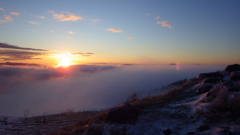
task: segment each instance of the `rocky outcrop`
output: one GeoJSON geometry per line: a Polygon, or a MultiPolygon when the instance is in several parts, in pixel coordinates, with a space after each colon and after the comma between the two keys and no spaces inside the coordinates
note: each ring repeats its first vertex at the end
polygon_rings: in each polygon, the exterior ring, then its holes
{"type": "Polygon", "coordinates": [[[237,72],[231,72],[231,77],[230,75],[231,80],[238,81],[240,80],[240,71],[235,71],[237,72]]]}
{"type": "Polygon", "coordinates": [[[208,73],[201,73],[199,74],[199,78],[203,79],[208,78],[214,78],[212,77],[217,78],[222,78],[223,76],[218,72],[212,72],[208,73]]]}
{"type": "Polygon", "coordinates": [[[168,129],[163,130],[163,134],[166,135],[171,135],[172,134],[172,130],[168,128],[168,129]]]}
{"type": "Polygon", "coordinates": [[[201,132],[207,130],[209,130],[211,128],[207,125],[201,125],[197,127],[197,130],[201,132]]]}
{"type": "Polygon", "coordinates": [[[223,82],[223,84],[226,88],[227,86],[228,91],[235,92],[240,91],[240,84],[238,84],[235,82],[230,81],[227,81],[223,82]]]}
{"type": "Polygon", "coordinates": [[[229,65],[225,68],[224,72],[225,71],[229,72],[240,71],[240,65],[238,64],[234,64],[233,65],[229,65]]]}
{"type": "Polygon", "coordinates": [[[211,90],[210,89],[213,87],[210,85],[203,85],[205,86],[200,87],[197,92],[199,93],[197,94],[202,94],[207,92],[211,90]]]}
{"type": "Polygon", "coordinates": [[[105,122],[110,123],[127,124],[135,124],[136,120],[137,122],[138,116],[138,111],[131,105],[127,102],[124,103],[119,105],[112,108],[108,111],[108,115],[106,119],[105,118],[105,122]]]}
{"type": "Polygon", "coordinates": [[[223,81],[222,78],[214,77],[210,78],[206,78],[204,81],[204,83],[218,83],[223,81]]]}

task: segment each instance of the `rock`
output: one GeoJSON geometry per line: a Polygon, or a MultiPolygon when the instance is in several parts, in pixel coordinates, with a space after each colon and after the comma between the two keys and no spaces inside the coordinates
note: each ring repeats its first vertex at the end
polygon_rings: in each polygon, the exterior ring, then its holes
{"type": "Polygon", "coordinates": [[[235,92],[240,91],[240,85],[234,82],[230,81],[227,81],[223,82],[223,85],[227,87],[228,91],[235,92]]]}
{"type": "Polygon", "coordinates": [[[209,130],[211,128],[207,125],[201,125],[197,127],[197,130],[201,132],[207,130],[209,130]]]}
{"type": "Polygon", "coordinates": [[[210,89],[213,87],[210,85],[206,85],[201,87],[198,89],[198,94],[202,94],[207,92],[211,90],[210,89]]]}
{"type": "Polygon", "coordinates": [[[201,73],[199,74],[199,78],[203,79],[207,78],[218,77],[222,78],[223,76],[218,72],[212,72],[208,73],[201,73]]]}
{"type": "Polygon", "coordinates": [[[204,81],[204,83],[218,83],[223,81],[222,78],[213,77],[211,78],[206,78],[204,81]]]}
{"type": "Polygon", "coordinates": [[[172,132],[172,130],[168,128],[168,129],[163,130],[163,134],[166,135],[170,135],[172,132]]]}
{"type": "Polygon", "coordinates": [[[237,72],[231,72],[231,77],[230,75],[231,80],[236,81],[240,80],[240,72],[239,71],[237,72]]]}
{"type": "Polygon", "coordinates": [[[240,71],[240,65],[238,64],[234,64],[233,65],[229,65],[225,68],[224,72],[225,71],[229,72],[240,71]]]}
{"type": "Polygon", "coordinates": [[[214,131],[214,134],[221,135],[233,135],[233,134],[229,129],[228,127],[218,127],[220,128],[216,128],[218,129],[214,131]]]}
{"type": "Polygon", "coordinates": [[[194,132],[187,132],[187,135],[194,135],[196,133],[194,132]]]}
{"type": "Polygon", "coordinates": [[[111,123],[126,124],[135,124],[138,118],[138,111],[131,105],[127,102],[124,103],[119,105],[112,108],[108,111],[108,115],[106,119],[105,118],[105,122],[111,123]]]}

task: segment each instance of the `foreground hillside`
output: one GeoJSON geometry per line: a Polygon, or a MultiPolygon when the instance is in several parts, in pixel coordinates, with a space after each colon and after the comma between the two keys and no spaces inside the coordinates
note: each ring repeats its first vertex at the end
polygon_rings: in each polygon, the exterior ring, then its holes
{"type": "Polygon", "coordinates": [[[165,89],[171,89],[160,95],[151,96],[139,99],[133,94],[130,100],[100,112],[88,112],[70,113],[59,115],[44,116],[39,117],[29,118],[25,121],[18,121],[17,124],[8,120],[6,125],[2,119],[3,126],[0,126],[0,134],[34,134],[38,135],[42,134],[61,135],[240,135],[240,65],[230,65],[221,71],[209,73],[200,73],[199,77],[175,82],[165,87],[165,89]]]}
{"type": "Polygon", "coordinates": [[[101,135],[162,135],[207,135],[240,135],[240,77],[239,73],[240,69],[240,65],[235,64],[227,67],[222,71],[210,73],[200,73],[198,78],[193,78],[186,81],[180,81],[180,84],[171,90],[163,94],[139,99],[134,99],[103,111],[91,118],[84,121],[81,121],[77,124],[52,133],[52,135],[76,134],[101,135]]]}

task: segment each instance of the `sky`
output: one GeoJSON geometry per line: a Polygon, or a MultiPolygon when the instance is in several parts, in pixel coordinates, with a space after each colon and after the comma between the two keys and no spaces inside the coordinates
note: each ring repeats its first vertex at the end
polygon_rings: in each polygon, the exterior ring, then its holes
{"type": "Polygon", "coordinates": [[[89,1],[85,0],[43,0],[39,1],[27,0],[0,0],[0,63],[12,62],[13,63],[25,63],[51,65],[54,66],[84,64],[145,64],[149,65],[177,63],[186,64],[227,64],[240,63],[240,25],[240,1],[236,0],[223,1],[211,0],[207,1],[197,0],[172,0],[168,1],[158,0],[123,0],[119,1],[113,0],[93,0],[89,1]]]}

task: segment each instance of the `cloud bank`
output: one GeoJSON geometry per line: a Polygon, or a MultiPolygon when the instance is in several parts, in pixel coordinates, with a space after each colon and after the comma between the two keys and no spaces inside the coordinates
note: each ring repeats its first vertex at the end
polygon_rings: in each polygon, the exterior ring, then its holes
{"type": "Polygon", "coordinates": [[[47,51],[49,50],[41,49],[27,48],[21,47],[16,46],[7,44],[5,43],[1,43],[0,41],[0,48],[14,49],[26,50],[37,51],[47,51]]]}
{"type": "Polygon", "coordinates": [[[194,77],[198,75],[199,72],[210,72],[217,69],[223,69],[221,68],[212,68],[200,66],[181,67],[181,70],[176,70],[175,66],[145,67],[141,67],[132,65],[126,66],[98,65],[80,65],[72,66],[68,69],[64,68],[55,68],[40,66],[28,66],[27,64],[24,66],[18,66],[0,65],[0,116],[23,116],[23,110],[27,108],[31,109],[31,116],[47,114],[60,113],[65,111],[70,108],[74,108],[75,111],[92,110],[97,110],[106,108],[125,101],[129,96],[136,92],[139,93],[151,90],[181,79],[194,77]]]}

